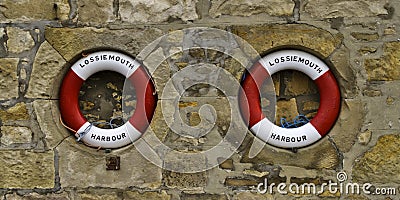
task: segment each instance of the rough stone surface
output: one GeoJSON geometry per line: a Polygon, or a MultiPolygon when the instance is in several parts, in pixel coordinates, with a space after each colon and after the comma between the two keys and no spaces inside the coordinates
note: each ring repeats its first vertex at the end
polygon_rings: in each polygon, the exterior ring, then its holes
{"type": "Polygon", "coordinates": [[[131,191],[127,191],[126,193],[125,191],[124,198],[127,199],[134,200],[151,199],[169,200],[171,199],[171,195],[167,194],[167,192],[166,191],[156,192],[145,192],[131,191]]]}
{"type": "Polygon", "coordinates": [[[30,118],[26,105],[24,102],[20,102],[22,103],[18,103],[12,107],[11,107],[8,109],[4,110],[0,110],[0,119],[4,122],[12,121],[17,120],[26,120],[30,118]]]}
{"type": "Polygon", "coordinates": [[[369,81],[383,81],[400,80],[400,72],[398,69],[400,65],[400,42],[389,42],[384,44],[384,53],[381,58],[375,59],[367,59],[365,62],[365,68],[367,72],[369,81]]]}
{"type": "Polygon", "coordinates": [[[304,8],[305,12],[311,14],[312,17],[317,18],[325,18],[348,17],[367,17],[371,16],[384,15],[388,14],[388,12],[385,8],[385,6],[388,2],[388,0],[379,1],[369,0],[351,1],[353,0],[340,0],[336,1],[324,0],[308,0],[304,8]]]}
{"type": "Polygon", "coordinates": [[[161,169],[148,161],[138,152],[130,147],[126,147],[130,149],[119,153],[116,152],[116,155],[120,156],[121,162],[121,169],[117,171],[106,171],[106,164],[105,157],[110,155],[102,152],[97,152],[96,149],[87,147],[81,144],[79,147],[74,138],[67,138],[61,145],[57,147],[59,154],[59,166],[60,182],[63,187],[93,187],[126,188],[130,187],[145,188],[158,188],[161,184],[161,169]]]}
{"type": "Polygon", "coordinates": [[[214,194],[184,194],[181,196],[181,200],[228,200],[228,197],[226,195],[214,194]]]}
{"type": "Polygon", "coordinates": [[[53,188],[55,179],[54,160],[54,156],[53,152],[49,151],[44,153],[35,153],[27,151],[22,150],[18,151],[19,150],[14,151],[10,150],[11,151],[0,151],[0,167],[1,171],[0,176],[0,188],[21,188],[25,189],[42,188],[53,188]]]}
{"type": "Polygon", "coordinates": [[[295,98],[291,98],[291,99],[287,101],[285,100],[278,100],[276,106],[277,107],[276,112],[276,124],[280,125],[280,122],[281,118],[284,118],[289,122],[293,121],[294,118],[299,115],[295,98]]]}
{"type": "Polygon", "coordinates": [[[16,54],[21,53],[21,52],[30,50],[35,44],[33,39],[29,32],[19,28],[15,27],[8,27],[7,30],[8,39],[7,42],[7,48],[10,53],[14,53],[16,54]]]}
{"type": "Polygon", "coordinates": [[[265,13],[272,16],[290,16],[293,12],[294,6],[294,2],[290,0],[285,0],[283,1],[279,0],[275,0],[271,1],[265,0],[252,1],[248,0],[244,1],[238,0],[231,1],[215,0],[211,0],[211,7],[209,11],[210,16],[217,17],[221,15],[240,16],[249,16],[262,13],[265,13]]]}
{"type": "Polygon", "coordinates": [[[168,0],[159,1],[139,0],[120,0],[120,6],[119,10],[122,22],[135,23],[160,23],[170,21],[178,20],[187,21],[194,20],[198,18],[196,11],[196,6],[197,0],[186,0],[182,1],[168,0]]]}
{"type": "Polygon", "coordinates": [[[78,198],[76,199],[83,200],[119,200],[121,199],[118,194],[117,192],[100,190],[101,191],[91,190],[89,191],[83,191],[78,193],[78,198]]]}
{"type": "Polygon", "coordinates": [[[137,55],[144,47],[163,34],[160,29],[148,27],[146,28],[136,28],[120,30],[112,30],[103,28],[99,29],[90,27],[85,28],[50,28],[46,29],[45,34],[46,39],[49,43],[65,60],[70,61],[74,58],[80,58],[82,52],[92,49],[108,47],[111,47],[115,49],[120,49],[133,55],[137,55]]]}
{"type": "Polygon", "coordinates": [[[34,193],[28,194],[21,196],[17,194],[8,194],[6,195],[6,199],[19,200],[41,200],[45,199],[56,200],[69,200],[71,199],[66,192],[61,192],[63,193],[51,194],[42,194],[34,193]]]}
{"type": "Polygon", "coordinates": [[[27,127],[21,127],[7,126],[3,126],[2,125],[1,130],[2,135],[0,139],[0,143],[9,146],[7,145],[22,143],[30,143],[32,139],[32,131],[27,127]]]}
{"type": "Polygon", "coordinates": [[[57,106],[59,101],[49,100],[34,100],[33,105],[34,113],[36,114],[36,118],[39,124],[40,129],[44,135],[44,139],[46,143],[49,148],[53,148],[57,146],[64,138],[72,134],[65,128],[61,126],[60,119],[60,114],[57,106]]]}
{"type": "Polygon", "coordinates": [[[20,59],[14,58],[0,58],[0,100],[19,97],[18,96],[18,86],[17,71],[17,67],[19,60],[20,59]]]}
{"type": "Polygon", "coordinates": [[[334,126],[329,134],[334,139],[335,143],[341,152],[348,152],[357,140],[357,135],[359,134],[362,124],[364,114],[365,116],[365,111],[363,108],[363,103],[359,100],[346,99],[342,102],[341,107],[340,114],[334,126]]]}
{"type": "Polygon", "coordinates": [[[340,44],[343,36],[339,34],[333,34],[325,30],[302,24],[288,24],[284,25],[275,24],[271,25],[245,26],[233,26],[231,31],[245,40],[257,50],[262,55],[272,48],[280,46],[284,46],[288,45],[293,46],[305,47],[321,54],[321,56],[326,57],[330,55],[340,44]]]}
{"type": "Polygon", "coordinates": [[[56,0],[52,1],[44,0],[22,0],[18,1],[8,0],[0,2],[0,22],[8,22],[21,21],[26,22],[40,20],[67,20],[69,15],[70,7],[68,0],[56,0]]]}
{"type": "Polygon", "coordinates": [[[66,66],[66,62],[58,53],[48,42],[44,42],[39,49],[35,60],[33,66],[33,68],[26,97],[31,98],[44,98],[55,97],[58,95],[58,91],[53,91],[53,87],[56,85],[58,86],[61,84],[55,84],[61,81],[58,78],[60,71],[65,64],[66,66]],[[43,71],[43,68],[48,69],[43,71]]]}
{"type": "Polygon", "coordinates": [[[331,55],[330,60],[334,66],[329,69],[333,71],[333,72],[338,83],[340,88],[341,96],[345,98],[352,98],[356,95],[358,90],[357,86],[357,82],[355,72],[349,61],[350,61],[350,53],[348,48],[342,47],[336,51],[331,55]]]}
{"type": "Polygon", "coordinates": [[[78,16],[78,20],[80,23],[89,24],[95,25],[98,24],[106,23],[114,21],[116,19],[116,15],[113,6],[113,1],[106,0],[96,1],[85,0],[76,1],[78,2],[78,7],[77,12],[78,16]]]}
{"type": "Polygon", "coordinates": [[[302,167],[308,169],[335,169],[339,163],[339,157],[335,148],[328,140],[327,138],[323,138],[318,142],[309,147],[301,149],[296,153],[293,153],[287,150],[279,150],[270,146],[266,145],[262,150],[257,156],[253,158],[249,158],[248,154],[250,149],[247,148],[241,162],[250,162],[254,164],[261,164],[276,165],[274,164],[293,166],[302,167]]]}
{"type": "Polygon", "coordinates": [[[365,41],[369,42],[378,40],[379,38],[379,37],[378,33],[364,33],[354,32],[350,34],[352,35],[351,36],[360,41],[365,41]]]}
{"type": "Polygon", "coordinates": [[[188,189],[194,189],[201,188],[205,186],[206,186],[207,181],[207,177],[205,172],[193,173],[189,173],[187,174],[183,173],[169,172],[165,172],[164,175],[164,183],[165,181],[167,187],[173,188],[188,189]]]}
{"type": "Polygon", "coordinates": [[[233,200],[240,200],[244,199],[249,200],[272,200],[274,199],[272,195],[267,193],[266,194],[254,193],[245,192],[241,192],[237,194],[236,193],[233,197],[233,200]]]}
{"type": "Polygon", "coordinates": [[[291,77],[288,77],[287,79],[285,91],[285,95],[290,96],[296,96],[317,93],[318,90],[316,86],[310,78],[306,75],[300,72],[296,71],[295,70],[292,74],[291,72],[291,77]]]}
{"type": "Polygon", "coordinates": [[[393,134],[381,136],[378,141],[376,145],[370,150],[363,155],[355,162],[353,170],[353,177],[356,181],[378,183],[400,183],[400,156],[398,152],[399,147],[400,143],[400,136],[397,132],[397,134],[393,134]]]}

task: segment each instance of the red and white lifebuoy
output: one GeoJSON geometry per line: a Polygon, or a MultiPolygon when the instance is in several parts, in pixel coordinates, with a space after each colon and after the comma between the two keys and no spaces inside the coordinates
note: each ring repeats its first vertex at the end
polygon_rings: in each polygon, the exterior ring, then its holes
{"type": "Polygon", "coordinates": [[[64,78],[61,87],[59,96],[60,98],[59,102],[61,115],[62,119],[66,125],[76,132],[75,136],[90,146],[106,148],[116,148],[124,146],[137,140],[147,128],[152,118],[156,105],[157,99],[154,86],[146,70],[135,60],[128,56],[121,53],[110,51],[99,51],[82,58],[75,63],[67,73],[64,78]],[[84,81],[90,76],[97,72],[105,70],[114,71],[125,76],[131,82],[135,89],[137,99],[136,108],[133,114],[127,122],[118,128],[110,129],[102,129],[91,125],[82,114],[79,107],[78,98],[80,89],[84,81]],[[83,135],[79,134],[86,133],[83,135]]]}
{"type": "Polygon", "coordinates": [[[338,116],[340,107],[340,93],[338,85],[334,76],[325,63],[318,58],[306,52],[295,50],[281,50],[267,55],[261,59],[249,70],[248,74],[242,82],[243,91],[240,94],[240,106],[243,118],[249,123],[250,130],[259,138],[265,142],[278,147],[287,148],[295,148],[307,146],[314,143],[327,134],[334,124],[338,116]],[[281,70],[296,70],[304,73],[310,77],[317,85],[320,96],[320,103],[317,114],[309,123],[297,128],[282,128],[277,126],[265,117],[262,112],[260,102],[260,89],[266,78],[281,70]]]}

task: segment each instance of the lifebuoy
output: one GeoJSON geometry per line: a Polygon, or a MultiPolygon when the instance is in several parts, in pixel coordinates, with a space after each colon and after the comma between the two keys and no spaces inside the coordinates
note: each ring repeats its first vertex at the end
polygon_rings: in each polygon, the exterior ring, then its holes
{"type": "Polygon", "coordinates": [[[340,93],[338,85],[334,76],[325,63],[318,58],[308,53],[297,50],[281,50],[267,55],[260,60],[248,70],[247,74],[242,82],[243,91],[240,92],[240,106],[243,118],[249,123],[250,130],[259,138],[265,142],[278,147],[287,148],[297,148],[307,146],[314,143],[327,134],[334,124],[339,114],[340,102],[340,93]],[[294,128],[282,128],[277,126],[265,117],[262,112],[260,102],[260,89],[265,79],[277,72],[283,70],[296,70],[304,73],[310,77],[317,85],[320,96],[320,104],[316,116],[308,123],[300,127],[294,128]]]}
{"type": "Polygon", "coordinates": [[[156,105],[157,100],[155,94],[155,88],[147,72],[140,63],[128,56],[121,53],[110,51],[101,51],[92,53],[74,63],[63,79],[59,95],[59,102],[61,117],[66,125],[75,131],[75,136],[90,146],[106,148],[116,148],[124,146],[137,140],[147,128],[152,118],[156,105]],[[102,129],[94,126],[85,119],[80,110],[78,102],[79,91],[84,81],[90,76],[97,72],[107,70],[118,72],[125,76],[131,82],[135,89],[137,98],[136,108],[133,114],[127,122],[118,128],[110,129],[102,129]]]}

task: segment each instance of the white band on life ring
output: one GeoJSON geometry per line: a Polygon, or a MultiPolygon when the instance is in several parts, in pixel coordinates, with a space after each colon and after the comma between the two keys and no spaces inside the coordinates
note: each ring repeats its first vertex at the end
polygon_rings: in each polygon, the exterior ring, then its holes
{"type": "Polygon", "coordinates": [[[147,128],[153,115],[156,104],[155,88],[147,72],[137,61],[122,53],[110,51],[99,51],[82,58],[75,63],[67,73],[63,80],[60,91],[60,108],[61,116],[65,124],[76,132],[75,136],[90,146],[106,148],[118,148],[129,144],[137,140],[147,128]],[[90,76],[97,72],[107,70],[118,72],[125,76],[132,83],[135,88],[137,99],[136,108],[134,113],[128,121],[120,127],[112,129],[102,129],[92,125],[85,119],[80,110],[78,102],[79,90],[84,81],[90,76]]]}
{"type": "Polygon", "coordinates": [[[259,138],[265,142],[278,147],[287,148],[295,148],[307,146],[314,143],[327,134],[334,124],[339,114],[340,102],[340,92],[336,80],[326,64],[318,58],[306,52],[295,50],[282,50],[269,54],[264,57],[251,68],[242,83],[243,90],[240,94],[240,105],[243,117],[247,121],[252,132],[259,138]],[[320,105],[317,114],[309,123],[297,128],[281,128],[265,118],[261,110],[260,99],[260,89],[264,80],[276,72],[289,69],[302,72],[309,76],[317,85],[320,95],[320,105]]]}

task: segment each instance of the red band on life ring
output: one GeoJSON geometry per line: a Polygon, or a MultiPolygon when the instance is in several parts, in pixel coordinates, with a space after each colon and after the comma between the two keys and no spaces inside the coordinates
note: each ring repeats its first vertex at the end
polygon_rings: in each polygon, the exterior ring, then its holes
{"type": "Polygon", "coordinates": [[[119,148],[135,141],[145,132],[153,116],[157,101],[154,85],[146,70],[136,61],[128,56],[117,52],[105,51],[101,51],[90,54],[86,57],[82,58],[75,63],[67,73],[64,78],[60,90],[60,101],[59,101],[61,117],[65,124],[76,132],[75,136],[91,146],[107,148],[119,148]],[[102,129],[91,125],[86,119],[80,111],[78,99],[80,89],[84,81],[90,76],[95,73],[105,70],[115,71],[121,73],[131,82],[135,89],[137,99],[135,112],[126,123],[120,127],[113,129],[102,129]],[[81,135],[84,131],[85,135],[81,135]]]}
{"type": "Polygon", "coordinates": [[[250,69],[242,82],[242,91],[239,96],[240,100],[240,107],[244,120],[248,123],[251,130],[254,134],[265,142],[279,147],[288,148],[295,148],[307,146],[317,141],[328,133],[334,124],[338,116],[340,107],[340,92],[336,80],[326,64],[315,56],[305,52],[294,50],[282,50],[267,55],[258,62],[250,69]],[[306,74],[315,81],[319,91],[320,97],[320,105],[317,114],[309,123],[297,128],[282,128],[277,126],[266,118],[262,112],[260,102],[260,89],[264,81],[276,72],[288,69],[300,71],[306,74]]]}

